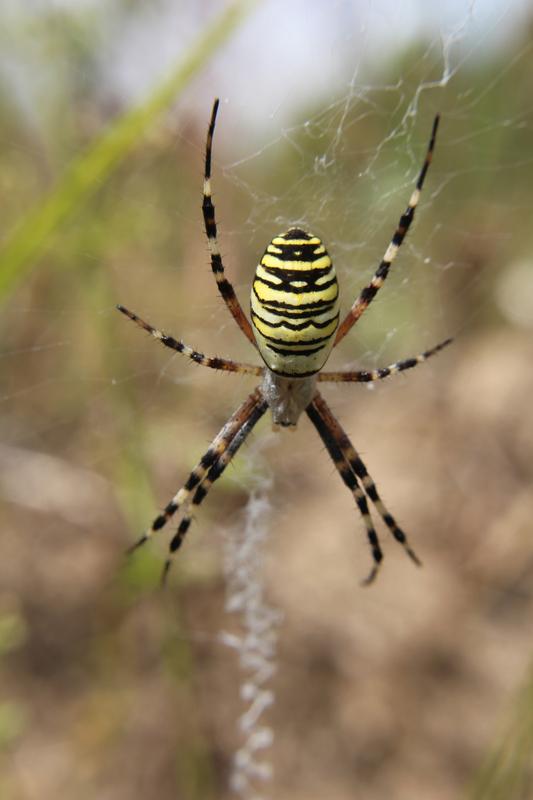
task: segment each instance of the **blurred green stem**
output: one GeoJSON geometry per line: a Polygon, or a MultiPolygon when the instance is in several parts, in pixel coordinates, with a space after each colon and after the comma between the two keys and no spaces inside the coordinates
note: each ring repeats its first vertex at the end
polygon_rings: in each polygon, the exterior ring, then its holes
{"type": "Polygon", "coordinates": [[[6,240],[0,259],[0,298],[4,298],[12,287],[29,271],[46,240],[69,214],[73,212],[124,159],[161,112],[177,98],[192,78],[209,60],[217,48],[223,44],[236,29],[243,18],[257,4],[258,0],[236,0],[227,9],[223,11],[193,45],[179,64],[145,102],[122,116],[84,153],[69,166],[59,182],[37,207],[28,214],[6,240]]]}

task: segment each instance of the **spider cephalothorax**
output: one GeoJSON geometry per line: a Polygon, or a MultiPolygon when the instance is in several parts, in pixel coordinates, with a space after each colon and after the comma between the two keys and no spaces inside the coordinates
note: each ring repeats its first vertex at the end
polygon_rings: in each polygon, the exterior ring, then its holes
{"type": "Polygon", "coordinates": [[[321,372],[331,351],[358,320],[383,284],[413,219],[433,151],[439,118],[435,117],[427,153],[414,190],[383,258],[369,284],[364,287],[339,326],[339,290],[334,268],[324,245],[318,237],[295,227],[272,239],[256,269],[251,295],[251,324],[245,314],[225,273],[217,239],[217,230],[211,190],[211,149],[219,101],[215,99],[208,131],[206,148],[203,203],[202,207],[213,272],[221,295],[241,330],[259,352],[266,366],[237,363],[226,359],[206,356],[152,326],[121,305],[119,310],[166,346],[185,355],[198,364],[216,369],[261,377],[262,381],[225,424],[184,484],[131,549],[135,549],[166,524],[180,508],[184,513],[172,541],[162,577],[167,575],[172,556],[180,546],[191,523],[193,509],[199,505],[260,418],[270,409],[274,424],[293,428],[304,411],[315,427],[347,488],[351,491],[364,522],[373,557],[374,564],[365,582],[370,583],[377,574],[383,555],[368,506],[369,499],[391,533],[415,563],[420,563],[401,529],[380,498],[375,484],[360,457],[317,389],[317,382],[371,382],[415,366],[451,343],[449,339],[418,355],[380,369],[339,372],[321,372]]]}

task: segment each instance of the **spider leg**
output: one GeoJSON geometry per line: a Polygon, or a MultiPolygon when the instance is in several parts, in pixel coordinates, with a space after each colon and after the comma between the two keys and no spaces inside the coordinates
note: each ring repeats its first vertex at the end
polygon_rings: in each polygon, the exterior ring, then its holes
{"type": "Polygon", "coordinates": [[[167,347],[184,355],[199,365],[230,372],[260,376],[263,374],[264,369],[258,366],[235,362],[234,361],[217,357],[209,357],[195,350],[181,341],[174,338],[155,328],[133,312],[120,305],[116,305],[117,309],[160,342],[167,347]]]}
{"type": "Polygon", "coordinates": [[[217,284],[220,293],[229,310],[242,331],[252,344],[256,347],[256,343],[251,325],[242,308],[231,284],[226,278],[217,238],[217,229],[214,205],[212,201],[211,176],[211,166],[212,144],[219,102],[218,97],[214,102],[206,142],[205,163],[202,208],[205,228],[211,260],[211,265],[217,284]]]}
{"type": "Polygon", "coordinates": [[[352,493],[365,524],[374,564],[367,578],[363,582],[364,586],[372,583],[377,574],[383,558],[383,553],[380,546],[378,536],[373,524],[366,497],[359,483],[355,472],[339,447],[335,436],[313,400],[306,410],[307,415],[315,427],[331,457],[334,464],[341,478],[347,487],[352,493]]]}
{"type": "Polygon", "coordinates": [[[451,343],[453,340],[449,338],[434,347],[416,356],[402,360],[388,366],[372,370],[349,371],[343,372],[322,372],[318,374],[318,381],[323,382],[369,382],[376,381],[405,370],[410,369],[425,361],[451,343]]]}
{"type": "Polygon", "coordinates": [[[430,139],[425,159],[414,190],[405,211],[400,218],[399,223],[380,264],[370,283],[362,290],[337,330],[334,346],[338,344],[362,315],[375,296],[387,277],[390,267],[396,256],[413,220],[428,169],[432,159],[439,119],[437,114],[434,120],[430,139]]]}
{"type": "Polygon", "coordinates": [[[392,535],[403,547],[407,554],[416,565],[421,566],[421,562],[409,544],[405,533],[397,524],[380,497],[375,484],[359,455],[346,434],[332,413],[322,396],[317,392],[310,406],[320,415],[323,422],[327,427],[342,454],[359,480],[368,496],[374,505],[392,535]]]}
{"type": "Polygon", "coordinates": [[[179,508],[189,501],[193,491],[199,486],[211,469],[226,450],[239,430],[246,422],[263,399],[259,386],[233,414],[222,428],[198,463],[191,472],[186,482],[178,491],[167,504],[164,509],[153,521],[151,525],[133,545],[126,552],[131,553],[146,542],[156,532],[162,529],[179,508]]]}
{"type": "Polygon", "coordinates": [[[170,543],[169,554],[164,566],[162,576],[162,583],[165,583],[175,553],[180,547],[193,519],[194,510],[202,503],[214,482],[220,477],[253,428],[264,414],[268,406],[264,400],[256,404],[235,435],[225,450],[210,468],[207,475],[196,489],[191,502],[180,523],[170,543]]]}

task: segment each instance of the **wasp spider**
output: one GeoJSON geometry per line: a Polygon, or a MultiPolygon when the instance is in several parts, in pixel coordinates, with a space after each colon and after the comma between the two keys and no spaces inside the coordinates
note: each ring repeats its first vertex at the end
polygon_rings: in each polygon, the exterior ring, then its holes
{"type": "Polygon", "coordinates": [[[294,428],[304,411],[315,427],[345,484],[352,494],[364,522],[374,564],[364,583],[372,583],[384,557],[368,506],[368,498],[393,536],[416,564],[421,564],[403,532],[385,505],[360,456],[332,413],[317,387],[318,382],[371,382],[414,367],[450,344],[450,338],[419,355],[379,369],[341,372],[321,372],[330,353],[362,315],[383,284],[413,220],[427,171],[431,162],[439,119],[435,118],[425,159],[414,190],[380,264],[368,285],[364,287],[339,326],[339,293],[335,270],[324,245],[317,236],[295,227],[273,238],[257,266],[251,292],[251,322],[247,318],[225,273],[218,243],[211,184],[211,163],[212,144],[219,101],[214,102],[207,136],[202,210],[213,272],[220,294],[241,330],[262,357],[264,367],[205,355],[151,325],[120,304],[117,309],[167,347],[180,353],[200,365],[214,369],[257,376],[261,382],[224,425],[183,485],[130,550],[135,550],[169,522],[180,509],[183,515],[171,542],[163,573],[165,579],[173,556],[182,543],[191,523],[193,512],[201,503],[258,421],[269,408],[275,425],[294,428]]]}

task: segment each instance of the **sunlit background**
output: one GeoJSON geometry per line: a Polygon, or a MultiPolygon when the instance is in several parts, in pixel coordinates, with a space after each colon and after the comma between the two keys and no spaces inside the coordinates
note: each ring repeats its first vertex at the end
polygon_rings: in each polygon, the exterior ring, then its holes
{"type": "Polygon", "coordinates": [[[533,9],[527,0],[455,0],[449,3],[337,0],[180,3],[132,0],[3,1],[0,7],[0,292],[2,296],[0,488],[3,496],[0,608],[0,795],[1,799],[210,800],[240,796],[303,800],[527,800],[533,796],[532,576],[533,364],[533,9]],[[383,366],[455,336],[454,344],[427,364],[376,385],[326,386],[325,394],[425,565],[418,570],[381,527],[384,567],[371,589],[360,586],[371,565],[362,519],[306,417],[294,433],[274,433],[265,419],[202,506],[163,592],[158,583],[169,540],[166,531],[127,560],[123,553],[181,485],[220,427],[253,387],[255,379],[203,370],[160,346],[114,310],[119,302],[205,353],[258,362],[219,298],[211,272],[200,211],[205,134],[214,96],[222,98],[214,147],[214,193],[225,265],[245,309],[254,268],[271,237],[296,223],[322,236],[335,263],[346,310],[378,264],[417,178],[435,113],[441,112],[439,139],[415,222],[383,290],[331,359],[333,369],[383,366]],[[276,701],[255,719],[245,691],[254,674],[242,664],[250,618],[239,612],[242,570],[266,614],[264,691],[276,701]],[[247,785],[238,754],[249,753],[260,774],[247,785]]]}

